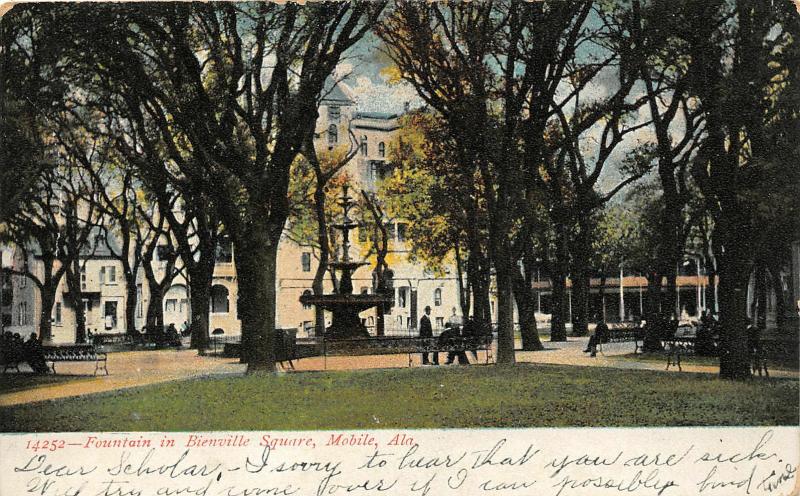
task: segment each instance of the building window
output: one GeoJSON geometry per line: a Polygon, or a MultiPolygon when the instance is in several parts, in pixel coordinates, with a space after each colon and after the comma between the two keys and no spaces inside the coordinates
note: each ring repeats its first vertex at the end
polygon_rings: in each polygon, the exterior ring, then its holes
{"type": "MultiPolygon", "coordinates": [[[[307,289],[303,291],[303,296],[310,296],[312,295],[312,291],[307,289]]],[[[312,308],[312,306],[311,304],[303,303],[303,309],[308,310],[312,308]]]]}
{"type": "Polygon", "coordinates": [[[337,144],[338,140],[338,129],[336,125],[335,124],[331,124],[328,128],[328,139],[329,145],[333,145],[337,144]]]}
{"type": "Polygon", "coordinates": [[[143,317],[143,289],[142,284],[137,284],[136,299],[137,297],[136,304],[136,317],[143,317]]]}
{"type": "Polygon", "coordinates": [[[301,259],[302,271],[305,272],[310,272],[311,270],[311,253],[309,252],[303,252],[301,255],[301,259]]]}
{"type": "Polygon", "coordinates": [[[13,289],[11,283],[10,278],[3,278],[1,273],[0,278],[2,278],[2,295],[0,297],[0,301],[2,302],[2,306],[11,307],[13,302],[13,289]]]}
{"type": "Polygon", "coordinates": [[[100,274],[100,284],[116,284],[116,266],[105,266],[101,267],[100,274]]]}
{"type": "Polygon", "coordinates": [[[437,306],[441,306],[442,304],[442,292],[441,288],[436,288],[434,292],[434,305],[437,306]]]}
{"type": "Polygon", "coordinates": [[[368,238],[367,234],[367,227],[362,225],[363,226],[359,226],[358,231],[358,240],[361,244],[366,242],[368,238]]]}
{"type": "Polygon", "coordinates": [[[62,323],[62,306],[61,302],[56,302],[54,306],[54,310],[53,323],[56,325],[61,325],[62,323]]]}
{"type": "Polygon", "coordinates": [[[27,285],[27,276],[26,276],[22,275],[24,276],[20,276],[19,285],[20,288],[25,288],[27,285]]]}
{"type": "Polygon", "coordinates": [[[368,138],[366,135],[362,135],[361,139],[360,146],[361,155],[364,156],[368,155],[368,138]]]}
{"type": "Polygon", "coordinates": [[[365,286],[362,286],[360,289],[361,294],[364,295],[368,295],[369,293],[369,288],[365,286]]]}
{"type": "Polygon", "coordinates": [[[232,246],[231,242],[229,238],[226,237],[219,240],[215,251],[215,259],[216,263],[232,263],[232,246]]]}
{"type": "Polygon", "coordinates": [[[82,290],[86,290],[87,285],[87,281],[86,270],[85,266],[82,266],[80,270],[80,280],[81,288],[82,290]]]}
{"type": "Polygon", "coordinates": [[[219,285],[213,285],[211,291],[211,312],[217,314],[229,313],[229,291],[225,286],[219,285]]]}
{"type": "Polygon", "coordinates": [[[165,312],[169,312],[174,313],[176,310],[177,304],[177,300],[172,298],[170,299],[165,300],[165,312]]]}
{"type": "Polygon", "coordinates": [[[407,305],[408,295],[408,287],[400,287],[402,288],[398,288],[398,306],[404,309],[407,305]]]}
{"type": "Polygon", "coordinates": [[[443,328],[444,326],[444,317],[436,317],[436,328],[439,329],[443,328]]]}
{"type": "Polygon", "coordinates": [[[106,301],[104,307],[104,311],[105,329],[108,330],[115,329],[117,326],[117,301],[106,301]]]}
{"type": "Polygon", "coordinates": [[[84,317],[87,321],[88,320],[88,316],[90,311],[91,311],[91,300],[87,299],[83,299],[83,305],[84,317]]]}
{"type": "Polygon", "coordinates": [[[341,111],[340,107],[336,106],[329,106],[328,109],[328,120],[332,122],[340,122],[341,116],[341,111]]]}
{"type": "Polygon", "coordinates": [[[379,157],[384,158],[385,156],[385,144],[384,142],[380,142],[378,145],[378,153],[379,157]]]}
{"type": "Polygon", "coordinates": [[[370,316],[367,318],[367,322],[366,325],[371,328],[374,327],[375,323],[374,321],[374,317],[370,316]]]}

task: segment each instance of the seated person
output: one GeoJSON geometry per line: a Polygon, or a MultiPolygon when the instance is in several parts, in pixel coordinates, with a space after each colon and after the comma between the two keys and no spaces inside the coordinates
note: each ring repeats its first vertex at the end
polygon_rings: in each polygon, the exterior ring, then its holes
{"type": "MultiPolygon", "coordinates": [[[[461,329],[455,328],[455,335],[462,338],[475,336],[478,331],[477,323],[473,318],[469,318],[461,329]]],[[[448,359],[447,364],[451,364],[457,357],[459,365],[469,365],[470,363],[467,357],[465,350],[461,350],[457,351],[454,351],[448,354],[448,359]]]]}
{"type": "Polygon", "coordinates": [[[597,345],[600,343],[608,343],[610,332],[608,327],[605,323],[602,318],[598,317],[596,321],[596,326],[593,333],[590,337],[587,347],[583,352],[590,352],[591,357],[596,357],[597,345]]]}
{"type": "Polygon", "coordinates": [[[183,345],[181,341],[174,323],[170,323],[165,332],[166,343],[171,346],[179,346],[183,345]]]}
{"type": "Polygon", "coordinates": [[[44,357],[44,354],[36,333],[31,333],[30,337],[24,344],[23,350],[25,361],[26,360],[36,374],[47,374],[49,370],[44,357]]]}

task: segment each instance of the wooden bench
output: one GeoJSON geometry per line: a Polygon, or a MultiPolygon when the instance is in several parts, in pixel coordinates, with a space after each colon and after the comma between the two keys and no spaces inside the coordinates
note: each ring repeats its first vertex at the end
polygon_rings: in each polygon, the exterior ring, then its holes
{"type": "Polygon", "coordinates": [[[107,367],[107,354],[99,351],[91,344],[86,345],[82,344],[79,345],[44,346],[42,349],[45,361],[51,363],[51,370],[56,373],[55,366],[55,362],[95,362],[94,376],[101,370],[105,372],[105,375],[109,375],[107,367]]]}

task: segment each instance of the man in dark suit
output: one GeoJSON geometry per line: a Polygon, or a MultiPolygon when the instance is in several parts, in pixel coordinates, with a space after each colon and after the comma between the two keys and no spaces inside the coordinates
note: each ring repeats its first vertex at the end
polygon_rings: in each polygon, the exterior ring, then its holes
{"type": "MultiPolygon", "coordinates": [[[[433,334],[431,322],[429,317],[431,310],[431,306],[426,306],[424,310],[425,313],[420,320],[419,327],[419,338],[432,338],[433,334]]],[[[422,364],[426,366],[430,364],[427,352],[422,354],[422,364]]],[[[439,365],[438,356],[438,352],[432,352],[434,365],[439,365]]]]}

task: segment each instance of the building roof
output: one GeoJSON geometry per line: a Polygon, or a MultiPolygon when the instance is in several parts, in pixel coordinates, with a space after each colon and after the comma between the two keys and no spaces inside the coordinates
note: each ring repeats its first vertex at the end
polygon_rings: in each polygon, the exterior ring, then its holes
{"type": "Polygon", "coordinates": [[[355,116],[356,119],[366,119],[389,120],[399,118],[399,114],[394,113],[378,112],[357,112],[355,116]]]}
{"type": "Polygon", "coordinates": [[[120,246],[121,244],[118,236],[112,232],[103,230],[99,227],[94,227],[87,240],[87,244],[81,249],[81,257],[111,257],[115,254],[120,254],[121,250],[120,246]]]}
{"type": "Polygon", "coordinates": [[[392,131],[397,129],[400,127],[397,114],[393,114],[377,112],[358,112],[355,116],[352,122],[352,127],[355,129],[365,129],[383,131],[392,131]]]}
{"type": "Polygon", "coordinates": [[[348,88],[341,81],[336,81],[332,78],[328,78],[324,86],[321,103],[323,105],[337,104],[347,106],[356,105],[355,99],[351,96],[348,88]]]}

